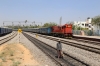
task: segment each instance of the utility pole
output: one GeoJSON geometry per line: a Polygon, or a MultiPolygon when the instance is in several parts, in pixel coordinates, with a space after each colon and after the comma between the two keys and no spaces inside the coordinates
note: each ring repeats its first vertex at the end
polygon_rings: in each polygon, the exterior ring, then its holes
{"type": "Polygon", "coordinates": [[[3,23],[3,28],[4,26],[4,21],[3,23]]]}
{"type": "Polygon", "coordinates": [[[12,30],[14,26],[13,23],[12,21],[12,23],[12,30]]]}
{"type": "Polygon", "coordinates": [[[35,21],[33,21],[32,24],[35,28],[35,21]]]}
{"type": "Polygon", "coordinates": [[[61,16],[60,19],[60,25],[61,27],[62,18],[61,16]]]}
{"type": "Polygon", "coordinates": [[[41,28],[42,26],[42,21],[41,23],[41,28]]]}
{"type": "MultiPolygon", "coordinates": [[[[27,22],[27,20],[25,20],[25,25],[27,22]]],[[[27,25],[26,24],[26,26],[27,26],[27,25]]]]}
{"type": "Polygon", "coordinates": [[[19,29],[20,27],[20,21],[19,23],[19,29]]]}
{"type": "Polygon", "coordinates": [[[34,28],[35,26],[35,20],[34,22],[34,28]]]}
{"type": "Polygon", "coordinates": [[[80,29],[78,30],[81,30],[82,25],[80,16],[79,18],[79,22],[80,26],[79,25],[80,29]]]}

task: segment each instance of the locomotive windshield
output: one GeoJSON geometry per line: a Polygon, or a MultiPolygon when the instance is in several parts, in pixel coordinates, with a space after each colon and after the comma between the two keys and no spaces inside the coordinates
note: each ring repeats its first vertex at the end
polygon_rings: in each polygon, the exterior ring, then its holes
{"type": "Polygon", "coordinates": [[[69,25],[67,27],[69,28],[73,26],[69,25]]]}

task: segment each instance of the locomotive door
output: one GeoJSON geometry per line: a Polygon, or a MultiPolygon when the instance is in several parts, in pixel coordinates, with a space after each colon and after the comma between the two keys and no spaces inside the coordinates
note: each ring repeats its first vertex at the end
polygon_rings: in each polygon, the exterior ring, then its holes
{"type": "Polygon", "coordinates": [[[66,31],[66,28],[65,30],[66,26],[64,26],[62,27],[63,31],[64,35],[66,31]]]}

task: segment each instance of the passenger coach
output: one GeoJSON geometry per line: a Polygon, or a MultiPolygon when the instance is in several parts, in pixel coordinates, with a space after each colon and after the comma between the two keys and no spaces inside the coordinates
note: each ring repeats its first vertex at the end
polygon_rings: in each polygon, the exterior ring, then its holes
{"type": "Polygon", "coordinates": [[[28,31],[36,33],[40,33],[43,34],[56,36],[61,37],[72,37],[73,36],[72,29],[72,24],[66,24],[62,26],[56,26],[48,27],[36,28],[32,28],[24,29],[24,31],[28,31]]]}
{"type": "Polygon", "coordinates": [[[0,27],[0,36],[7,34],[12,32],[12,30],[13,29],[9,28],[0,27]]]}

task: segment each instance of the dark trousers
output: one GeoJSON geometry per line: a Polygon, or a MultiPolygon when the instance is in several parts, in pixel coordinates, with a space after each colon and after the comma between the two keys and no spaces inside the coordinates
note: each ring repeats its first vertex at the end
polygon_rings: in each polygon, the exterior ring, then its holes
{"type": "Polygon", "coordinates": [[[62,57],[62,53],[61,55],[62,50],[57,50],[58,58],[62,57]]]}

